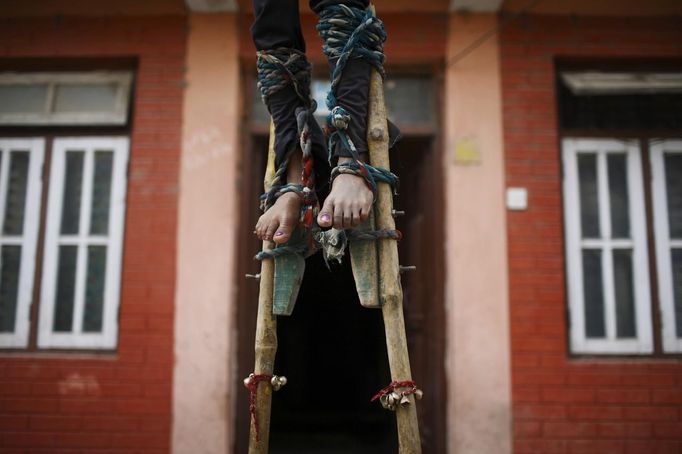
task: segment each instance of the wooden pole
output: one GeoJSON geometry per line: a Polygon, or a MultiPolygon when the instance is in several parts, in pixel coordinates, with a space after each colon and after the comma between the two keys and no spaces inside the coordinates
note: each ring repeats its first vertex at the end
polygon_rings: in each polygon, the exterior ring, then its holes
{"type": "MultiPolygon", "coordinates": [[[[277,321],[272,311],[273,303],[274,269],[273,259],[264,259],[261,264],[260,281],[255,344],[255,364],[254,373],[272,375],[277,348],[277,321]]],[[[256,417],[258,421],[258,441],[256,441],[256,431],[253,418],[250,419],[249,454],[268,454],[271,407],[272,387],[269,381],[258,382],[256,401],[256,417]]],[[[264,180],[264,187],[266,191],[271,187],[275,172],[274,133],[274,126],[271,121],[267,169],[264,180]]],[[[263,250],[272,249],[274,245],[269,241],[263,241],[263,250]]]]}
{"type": "MultiPolygon", "coordinates": [[[[379,261],[379,294],[384,322],[389,363],[392,381],[404,381],[411,380],[411,374],[403,311],[403,296],[401,284],[397,242],[391,239],[378,239],[379,261]]],[[[382,77],[373,67],[370,81],[369,100],[368,140],[370,165],[391,169],[388,150],[389,140],[382,77]]],[[[404,454],[420,454],[421,448],[415,399],[413,394],[408,396],[410,404],[405,407],[399,405],[395,408],[399,441],[399,453],[404,454]]],[[[378,200],[374,204],[376,229],[395,229],[395,222],[392,214],[393,204],[393,196],[391,188],[386,184],[378,184],[378,200]]]]}

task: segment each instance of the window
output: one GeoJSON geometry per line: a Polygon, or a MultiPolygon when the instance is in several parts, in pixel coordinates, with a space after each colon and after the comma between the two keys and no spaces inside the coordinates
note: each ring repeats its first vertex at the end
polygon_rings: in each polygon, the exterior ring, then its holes
{"type": "Polygon", "coordinates": [[[45,139],[0,139],[0,213],[2,217],[2,229],[0,259],[0,348],[24,348],[28,346],[31,327],[30,310],[32,303],[38,303],[37,348],[107,349],[116,346],[126,188],[126,172],[128,156],[128,137],[76,137],[52,139],[49,180],[46,188],[41,188],[45,139]],[[42,259],[36,256],[40,218],[40,202],[43,189],[48,193],[42,259]],[[33,299],[37,260],[42,261],[39,301],[33,299]]]}
{"type": "Polygon", "coordinates": [[[29,309],[31,305],[34,279],[38,233],[41,189],[41,174],[44,156],[44,139],[0,139],[0,214],[1,224],[0,247],[0,347],[26,347],[28,343],[29,327],[29,309]]]}
{"type": "MultiPolygon", "coordinates": [[[[393,76],[386,79],[384,86],[385,92],[385,100],[389,118],[401,128],[432,128],[436,122],[434,115],[436,102],[434,84],[431,77],[423,76],[393,76]]],[[[329,112],[326,106],[326,97],[330,87],[329,79],[313,78],[311,85],[311,93],[317,104],[315,115],[319,123],[324,123],[329,112]]],[[[255,123],[266,124],[270,122],[270,117],[261,99],[261,95],[254,82],[251,103],[251,120],[255,123]]]]}
{"type": "Polygon", "coordinates": [[[8,72],[0,74],[0,125],[125,125],[127,119],[132,73],[123,71],[115,72],[102,71],[82,73],[73,72],[51,73],[34,73],[30,72],[16,73],[8,72]]]}
{"type": "Polygon", "coordinates": [[[650,151],[654,220],[659,293],[662,319],[662,343],[664,352],[682,352],[682,140],[664,140],[652,142],[650,151]]]}
{"type": "Polygon", "coordinates": [[[90,350],[116,348],[118,338],[118,319],[129,147],[128,116],[133,76],[132,71],[91,71],[86,72],[0,72],[0,195],[0,348],[29,351],[52,349],[90,350]],[[74,136],[74,132],[89,131],[87,136],[74,136]],[[24,137],[30,129],[32,137],[24,137]]]}
{"type": "Polygon", "coordinates": [[[128,149],[128,138],[59,138],[54,141],[50,176],[40,309],[38,347],[112,348],[116,345],[121,255],[126,186],[126,168],[128,149]]]}
{"type": "Polygon", "coordinates": [[[682,353],[682,138],[682,72],[678,61],[650,63],[624,59],[574,62],[558,62],[557,85],[559,122],[562,136],[563,200],[565,233],[567,300],[570,317],[570,345],[572,353],[649,355],[661,356],[682,353]]]}
{"type": "Polygon", "coordinates": [[[587,353],[649,353],[653,351],[650,298],[642,172],[639,148],[636,141],[620,141],[604,139],[563,139],[564,180],[563,184],[566,233],[566,250],[572,351],[587,353]]]}

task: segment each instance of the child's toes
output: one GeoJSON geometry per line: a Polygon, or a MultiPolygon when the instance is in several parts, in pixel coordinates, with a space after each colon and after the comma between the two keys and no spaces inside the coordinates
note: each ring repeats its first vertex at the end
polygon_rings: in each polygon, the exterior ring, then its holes
{"type": "Polygon", "coordinates": [[[286,242],[290,239],[294,226],[293,217],[287,216],[280,220],[279,226],[276,230],[274,234],[273,239],[277,244],[281,244],[286,242]]]}
{"type": "Polygon", "coordinates": [[[269,223],[265,229],[264,238],[266,240],[272,240],[274,235],[276,231],[279,226],[279,220],[275,218],[276,219],[271,219],[269,223]]]}
{"type": "Polygon", "coordinates": [[[322,227],[328,227],[332,226],[333,220],[334,208],[334,204],[332,198],[328,197],[318,215],[317,220],[318,224],[322,227]]]}

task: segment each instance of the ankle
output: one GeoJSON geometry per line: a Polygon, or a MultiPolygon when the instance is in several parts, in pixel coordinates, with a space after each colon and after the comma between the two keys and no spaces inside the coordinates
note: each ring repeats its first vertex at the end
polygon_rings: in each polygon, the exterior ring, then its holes
{"type": "MultiPolygon", "coordinates": [[[[339,164],[343,163],[352,162],[355,160],[353,157],[345,156],[339,156],[338,158],[338,162],[339,164]]],[[[369,158],[368,153],[364,152],[358,154],[360,162],[368,162],[369,158]]]]}

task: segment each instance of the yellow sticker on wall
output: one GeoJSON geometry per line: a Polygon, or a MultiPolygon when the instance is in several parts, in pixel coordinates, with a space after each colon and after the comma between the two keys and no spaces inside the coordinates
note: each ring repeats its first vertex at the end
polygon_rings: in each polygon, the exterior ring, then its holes
{"type": "Polygon", "coordinates": [[[481,161],[480,150],[478,145],[474,138],[466,137],[457,140],[454,151],[454,163],[457,165],[478,165],[481,161]]]}

